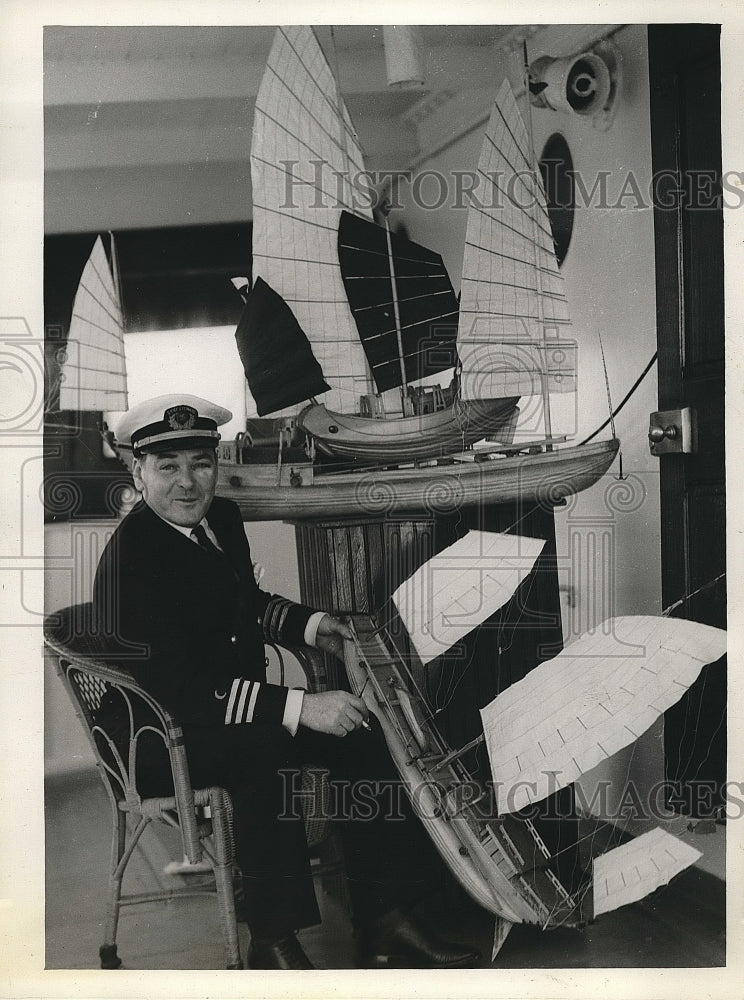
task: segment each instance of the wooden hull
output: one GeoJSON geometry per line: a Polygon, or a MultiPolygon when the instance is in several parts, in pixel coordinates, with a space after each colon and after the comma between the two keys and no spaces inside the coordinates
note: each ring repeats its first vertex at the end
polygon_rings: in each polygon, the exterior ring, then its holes
{"type": "Polygon", "coordinates": [[[298,426],[313,437],[317,449],[321,454],[353,460],[358,463],[395,464],[442,456],[461,450],[488,435],[496,437],[507,428],[514,413],[519,397],[488,399],[465,402],[456,399],[455,404],[437,412],[407,417],[377,419],[333,412],[321,404],[314,404],[304,409],[297,418],[298,426]]]}
{"type": "Polygon", "coordinates": [[[469,855],[463,854],[463,843],[452,824],[443,816],[436,815],[439,802],[437,794],[431,783],[418,767],[410,766],[410,751],[385,712],[380,707],[372,689],[367,683],[367,674],[360,664],[354,644],[349,642],[345,657],[346,667],[352,689],[357,694],[361,693],[370,711],[376,715],[382,728],[389,751],[403,782],[407,794],[415,805],[424,828],[446,865],[472,899],[488,911],[512,923],[522,922],[522,915],[510,905],[507,899],[496,899],[488,883],[469,855]]]}
{"type": "Polygon", "coordinates": [[[421,468],[408,468],[376,471],[315,474],[312,483],[294,486],[277,484],[274,470],[268,470],[264,480],[259,482],[256,468],[230,461],[222,450],[217,493],[238,503],[245,521],[278,520],[300,520],[357,516],[382,516],[404,512],[452,513],[463,507],[521,500],[551,503],[590,487],[609,469],[620,443],[613,440],[535,454],[492,458],[484,461],[456,462],[421,468]]]}
{"type": "Polygon", "coordinates": [[[580,900],[573,898],[557,878],[547,873],[543,850],[544,846],[532,822],[511,816],[498,817],[490,788],[473,779],[436,730],[428,705],[407,677],[405,665],[392,641],[374,619],[361,615],[352,617],[353,639],[345,642],[345,662],[352,690],[363,698],[381,724],[389,750],[414,809],[446,864],[470,896],[487,910],[508,923],[532,923],[542,927],[574,925],[581,921],[580,900]]]}

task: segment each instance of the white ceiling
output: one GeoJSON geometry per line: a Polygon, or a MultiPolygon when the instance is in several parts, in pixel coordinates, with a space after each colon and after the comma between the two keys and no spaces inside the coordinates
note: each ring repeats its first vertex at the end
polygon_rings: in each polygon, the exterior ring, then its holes
{"type": "MultiPolygon", "coordinates": [[[[250,217],[249,155],[254,103],[275,29],[267,26],[176,27],[172,26],[117,27],[48,26],[44,38],[44,80],[47,231],[143,224],[155,214],[153,224],[167,224],[176,206],[168,208],[168,218],[158,218],[157,205],[141,210],[135,202],[126,218],[96,220],[108,212],[120,215],[136,189],[165,188],[166,172],[181,188],[181,200],[190,202],[182,221],[222,221],[231,216],[250,217]],[[204,203],[219,185],[225,188],[230,209],[204,203]],[[234,187],[241,188],[239,207],[234,200],[234,187]]],[[[370,167],[405,168],[418,153],[417,129],[402,117],[435,93],[457,91],[479,84],[492,70],[493,45],[513,29],[501,26],[426,26],[422,29],[427,63],[427,83],[423,89],[407,91],[387,87],[381,26],[342,25],[315,29],[336,72],[370,167]]]]}
{"type": "MultiPolygon", "coordinates": [[[[46,26],[44,36],[45,188],[46,229],[51,232],[245,220],[251,218],[250,172],[248,162],[255,99],[275,29],[267,26],[142,26],[138,27],[46,26]]],[[[451,141],[465,118],[481,116],[504,75],[507,52],[523,35],[533,36],[533,27],[488,25],[422,26],[426,63],[425,88],[408,92],[387,87],[381,26],[343,25],[333,28],[319,26],[315,30],[336,73],[363,148],[368,169],[405,169],[439,143],[451,141]],[[438,110],[447,101],[453,109],[449,119],[438,110]]],[[[577,26],[562,26],[554,46],[575,47],[577,26]]]]}

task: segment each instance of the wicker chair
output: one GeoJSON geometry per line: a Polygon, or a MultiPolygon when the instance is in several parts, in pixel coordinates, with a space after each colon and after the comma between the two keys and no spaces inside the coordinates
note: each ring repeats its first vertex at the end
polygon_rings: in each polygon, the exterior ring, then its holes
{"type": "MultiPolygon", "coordinates": [[[[129,673],[105,662],[107,640],[92,628],[92,604],[79,604],[63,609],[44,620],[45,645],[55,658],[58,673],[89,736],[99,772],[107,790],[113,813],[113,832],[104,941],[99,950],[101,969],[115,969],[121,965],[116,942],[120,906],[216,891],[228,969],[243,969],[237,930],[234,888],[234,849],[231,800],[227,792],[219,787],[192,789],[181,727],[171,714],[136,683],[129,673]],[[130,858],[145,829],[155,819],[180,830],[185,860],[196,866],[206,856],[214,870],[215,886],[189,885],[151,893],[122,895],[122,881],[130,858]],[[170,770],[174,794],[169,796],[142,796],[137,766],[145,742],[149,769],[153,753],[160,752],[162,768],[170,770]]],[[[323,685],[322,658],[313,649],[292,650],[308,676],[311,690],[323,685]]],[[[327,820],[308,823],[308,842],[311,847],[323,841],[329,832],[327,820]]],[[[328,793],[310,768],[305,778],[313,783],[317,795],[328,793]]],[[[283,670],[282,652],[274,648],[283,670]]],[[[327,865],[317,870],[324,874],[327,865]]]]}

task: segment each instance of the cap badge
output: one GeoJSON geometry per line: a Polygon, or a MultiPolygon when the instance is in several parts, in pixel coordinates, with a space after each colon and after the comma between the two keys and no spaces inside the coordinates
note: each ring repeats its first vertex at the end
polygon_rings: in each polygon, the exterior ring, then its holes
{"type": "Polygon", "coordinates": [[[164,420],[172,430],[191,430],[195,425],[198,417],[198,413],[194,408],[187,405],[179,405],[167,409],[164,414],[164,420]]]}

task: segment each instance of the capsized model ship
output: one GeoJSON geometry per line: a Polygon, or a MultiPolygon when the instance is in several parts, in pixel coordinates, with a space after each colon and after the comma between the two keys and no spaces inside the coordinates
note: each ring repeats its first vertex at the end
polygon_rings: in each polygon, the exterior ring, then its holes
{"type": "Polygon", "coordinates": [[[578,925],[653,892],[698,859],[701,853],[657,827],[608,851],[602,837],[602,823],[589,817],[582,827],[580,841],[552,853],[539,831],[535,814],[522,811],[572,782],[596,764],[635,740],[691,686],[705,664],[719,660],[725,651],[725,632],[695,622],[648,616],[610,619],[575,641],[553,659],[542,663],[480,710],[484,734],[460,748],[451,748],[436,727],[435,716],[415,681],[422,668],[506,603],[530,572],[544,543],[540,540],[485,532],[471,532],[418,569],[392,596],[392,601],[375,617],[353,616],[355,639],[346,643],[345,658],[351,685],[379,719],[403,784],[440,854],[470,897],[496,916],[495,953],[514,923],[533,923],[544,929],[578,925]],[[492,781],[477,780],[464,764],[466,753],[485,741],[492,781]]]}

